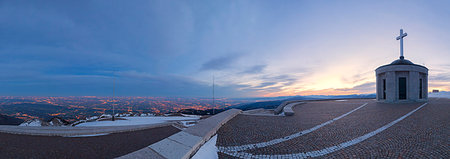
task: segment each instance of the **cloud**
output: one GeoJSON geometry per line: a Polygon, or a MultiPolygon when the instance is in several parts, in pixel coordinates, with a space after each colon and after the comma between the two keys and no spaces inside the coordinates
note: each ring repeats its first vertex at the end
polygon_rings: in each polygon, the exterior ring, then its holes
{"type": "Polygon", "coordinates": [[[230,68],[232,65],[233,64],[238,60],[240,56],[234,55],[235,54],[231,54],[229,55],[220,57],[211,59],[208,61],[202,64],[202,66],[200,70],[222,70],[230,68]]]}
{"type": "Polygon", "coordinates": [[[429,80],[442,81],[450,81],[450,73],[446,74],[444,73],[440,73],[442,74],[433,75],[429,77],[431,79],[429,80]]]}
{"type": "Polygon", "coordinates": [[[354,90],[363,91],[361,92],[370,91],[375,91],[375,82],[366,82],[368,83],[361,84],[353,87],[354,90]]]}
{"type": "Polygon", "coordinates": [[[369,78],[373,76],[373,71],[365,71],[367,72],[357,73],[349,78],[346,78],[346,76],[342,77],[342,81],[349,83],[358,83],[364,81],[365,81],[369,78]]]}
{"type": "Polygon", "coordinates": [[[262,88],[274,85],[275,85],[279,82],[264,82],[255,87],[258,88],[262,88]]]}
{"type": "Polygon", "coordinates": [[[375,82],[368,82],[358,85],[357,85],[351,88],[342,88],[336,89],[330,88],[318,90],[305,90],[300,92],[301,95],[340,95],[359,94],[366,94],[375,93],[375,82]]]}
{"type": "Polygon", "coordinates": [[[263,71],[267,66],[268,65],[255,65],[241,72],[243,74],[255,74],[262,73],[263,71]]]}
{"type": "Polygon", "coordinates": [[[271,80],[285,80],[293,78],[289,75],[285,74],[281,75],[277,75],[275,76],[267,75],[263,76],[262,79],[271,80]]]}
{"type": "MultiPolygon", "coordinates": [[[[212,88],[211,83],[204,82],[200,81],[188,76],[172,75],[157,75],[148,73],[133,71],[124,71],[122,72],[117,72],[118,77],[118,92],[128,95],[141,95],[143,94],[149,96],[177,96],[200,97],[206,97],[211,96],[212,88]]],[[[254,95],[254,92],[243,90],[240,89],[244,88],[249,86],[247,85],[232,84],[226,85],[222,85],[216,84],[215,87],[216,97],[242,97],[254,95]]]]}
{"type": "Polygon", "coordinates": [[[272,76],[270,75],[266,75],[261,78],[261,80],[268,81],[275,81],[281,83],[285,86],[289,86],[295,84],[301,77],[291,75],[287,74],[283,74],[281,75],[272,76]]]}
{"type": "Polygon", "coordinates": [[[282,86],[274,86],[265,88],[257,87],[250,87],[241,89],[241,91],[245,91],[253,94],[253,96],[263,96],[271,93],[278,92],[282,91],[282,86]]]}
{"type": "Polygon", "coordinates": [[[290,87],[297,83],[299,77],[292,75],[287,74],[284,74],[280,75],[263,75],[255,78],[254,80],[261,81],[260,83],[255,86],[251,86],[243,88],[241,89],[249,92],[253,92],[255,94],[259,96],[273,96],[284,95],[282,92],[280,95],[280,91],[281,92],[289,91],[290,87]]]}
{"type": "Polygon", "coordinates": [[[338,89],[334,89],[337,91],[356,91],[362,93],[371,93],[375,92],[375,82],[369,82],[365,83],[362,84],[358,85],[357,85],[351,88],[346,88],[338,89]]]}

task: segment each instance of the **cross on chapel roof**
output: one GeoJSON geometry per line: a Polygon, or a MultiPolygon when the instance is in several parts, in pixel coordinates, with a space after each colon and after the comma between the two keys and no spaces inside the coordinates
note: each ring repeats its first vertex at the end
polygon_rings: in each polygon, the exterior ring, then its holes
{"type": "Polygon", "coordinates": [[[396,40],[400,40],[400,59],[404,59],[403,52],[403,38],[407,36],[407,33],[405,33],[407,32],[403,33],[403,29],[400,29],[400,34],[396,39],[396,40]]]}

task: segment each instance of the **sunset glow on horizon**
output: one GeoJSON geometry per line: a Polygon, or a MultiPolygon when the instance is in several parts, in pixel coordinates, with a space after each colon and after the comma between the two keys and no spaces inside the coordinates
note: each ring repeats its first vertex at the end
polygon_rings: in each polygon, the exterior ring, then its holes
{"type": "Polygon", "coordinates": [[[450,91],[450,20],[449,1],[376,1],[372,2],[350,1],[287,1],[282,3],[275,1],[138,1],[129,2],[121,1],[91,1],[87,3],[56,2],[52,3],[4,1],[0,2],[0,96],[112,96],[113,86],[117,96],[155,96],[210,97],[212,93],[212,78],[215,77],[215,92],[217,97],[263,97],[309,95],[375,94],[375,69],[399,58],[399,42],[395,39],[402,27],[409,34],[404,40],[405,58],[417,64],[426,66],[429,70],[429,90],[450,91]]]}

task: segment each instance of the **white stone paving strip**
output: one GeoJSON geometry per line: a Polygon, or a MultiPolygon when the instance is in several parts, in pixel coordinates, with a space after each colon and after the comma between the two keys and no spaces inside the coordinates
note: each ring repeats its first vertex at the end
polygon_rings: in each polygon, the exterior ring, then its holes
{"type": "Polygon", "coordinates": [[[425,103],[410,112],[399,118],[371,132],[359,137],[353,139],[335,146],[328,147],[324,149],[320,150],[305,152],[292,154],[274,155],[256,155],[244,152],[230,151],[223,151],[223,153],[233,156],[243,158],[302,158],[317,157],[325,155],[342,149],[359,143],[383,131],[404,119],[423,107],[427,105],[429,103],[425,103]]]}
{"type": "Polygon", "coordinates": [[[328,121],[309,129],[305,130],[280,138],[265,142],[263,142],[252,144],[242,145],[238,146],[218,147],[219,151],[223,152],[228,151],[241,151],[259,148],[265,147],[277,144],[286,141],[296,138],[314,131],[322,127],[332,123],[344,117],[361,108],[367,105],[369,103],[364,103],[364,104],[340,116],[328,121]]]}

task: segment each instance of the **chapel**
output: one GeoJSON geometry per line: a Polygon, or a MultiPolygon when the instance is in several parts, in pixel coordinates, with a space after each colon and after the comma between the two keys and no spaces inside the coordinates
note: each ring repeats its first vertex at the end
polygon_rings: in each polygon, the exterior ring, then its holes
{"type": "Polygon", "coordinates": [[[405,34],[401,28],[400,35],[395,39],[400,40],[400,58],[396,60],[389,64],[378,67],[375,71],[376,73],[376,97],[379,102],[393,103],[412,102],[420,102],[427,101],[428,97],[428,69],[424,66],[412,63],[411,61],[405,59],[403,55],[403,38],[407,36],[407,32],[405,34]]]}

